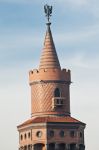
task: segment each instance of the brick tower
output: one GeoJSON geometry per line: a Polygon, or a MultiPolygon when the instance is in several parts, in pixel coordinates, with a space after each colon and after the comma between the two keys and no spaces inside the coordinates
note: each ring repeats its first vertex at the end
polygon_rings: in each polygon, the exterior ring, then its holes
{"type": "Polygon", "coordinates": [[[48,18],[47,29],[44,42],[44,46],[41,57],[40,62],[39,69],[31,70],[29,73],[29,83],[31,87],[31,118],[18,126],[19,136],[19,150],[85,150],[84,139],[84,134],[85,124],[82,122],[78,120],[71,117],[70,110],[70,89],[71,77],[70,70],[62,69],[61,68],[56,51],[50,27],[51,23],[49,22],[49,18],[51,14],[53,8],[47,5],[43,8],[45,8],[46,15],[48,18]]]}

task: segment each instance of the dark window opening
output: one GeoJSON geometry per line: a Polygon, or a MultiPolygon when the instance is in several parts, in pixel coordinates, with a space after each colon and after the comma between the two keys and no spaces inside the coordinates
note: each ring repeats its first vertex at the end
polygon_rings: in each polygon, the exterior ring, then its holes
{"type": "Polygon", "coordinates": [[[54,93],[54,97],[60,97],[60,92],[59,88],[56,88],[54,93]]]}
{"type": "Polygon", "coordinates": [[[56,104],[60,104],[60,100],[58,98],[56,104]]]}
{"type": "Polygon", "coordinates": [[[23,140],[23,135],[21,135],[21,140],[23,140]]]}
{"type": "Polygon", "coordinates": [[[54,137],[54,131],[50,131],[49,133],[50,137],[54,137]]]}
{"type": "Polygon", "coordinates": [[[75,132],[73,131],[71,131],[70,134],[71,137],[74,137],[75,136],[75,132]]]}
{"type": "Polygon", "coordinates": [[[61,104],[63,104],[63,100],[61,100],[61,104]]]}
{"type": "Polygon", "coordinates": [[[28,150],[31,150],[31,145],[28,145],[28,150]]]}
{"type": "Polygon", "coordinates": [[[28,136],[28,138],[30,138],[30,134],[31,135],[29,131],[28,136]]]}
{"type": "Polygon", "coordinates": [[[24,136],[25,140],[27,137],[26,133],[24,136]]]}
{"type": "Polygon", "coordinates": [[[70,150],[76,150],[76,144],[70,144],[70,150]]]}
{"type": "Polygon", "coordinates": [[[79,145],[79,150],[85,150],[85,146],[82,144],[79,145]]]}
{"type": "Polygon", "coordinates": [[[34,145],[34,150],[43,150],[44,148],[44,144],[40,143],[34,145]]]}
{"type": "Polygon", "coordinates": [[[24,146],[24,150],[27,150],[27,146],[24,146]]]}
{"type": "Polygon", "coordinates": [[[65,135],[64,131],[60,131],[60,136],[62,137],[66,136],[65,135]]]}
{"type": "Polygon", "coordinates": [[[59,150],[65,150],[66,148],[65,149],[65,145],[66,144],[63,143],[59,144],[59,150]]]}
{"type": "Polygon", "coordinates": [[[54,143],[50,143],[49,146],[49,150],[55,150],[55,144],[54,143]]]}
{"type": "Polygon", "coordinates": [[[80,133],[80,137],[81,139],[83,135],[81,131],[80,133]]]}

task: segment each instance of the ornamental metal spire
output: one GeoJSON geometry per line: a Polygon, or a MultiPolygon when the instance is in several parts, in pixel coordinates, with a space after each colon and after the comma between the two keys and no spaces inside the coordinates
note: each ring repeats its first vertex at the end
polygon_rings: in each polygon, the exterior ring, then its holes
{"type": "Polygon", "coordinates": [[[47,19],[48,23],[50,23],[50,18],[52,15],[52,6],[50,6],[46,4],[44,7],[45,14],[47,19]]]}

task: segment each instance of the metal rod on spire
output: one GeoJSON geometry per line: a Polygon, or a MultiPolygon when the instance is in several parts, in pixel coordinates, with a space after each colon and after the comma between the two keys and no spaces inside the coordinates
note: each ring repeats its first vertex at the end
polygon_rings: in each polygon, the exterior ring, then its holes
{"type": "Polygon", "coordinates": [[[50,23],[50,18],[52,15],[52,6],[50,6],[46,4],[44,7],[45,14],[47,19],[48,23],[50,23]]]}

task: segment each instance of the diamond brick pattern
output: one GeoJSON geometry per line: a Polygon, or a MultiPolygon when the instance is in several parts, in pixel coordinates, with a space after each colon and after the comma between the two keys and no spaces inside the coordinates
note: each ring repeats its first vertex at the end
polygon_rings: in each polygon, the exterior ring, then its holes
{"type": "Polygon", "coordinates": [[[51,115],[51,111],[53,115],[53,111],[66,112],[70,113],[69,99],[68,86],[66,84],[54,83],[44,83],[46,84],[38,83],[40,84],[36,84],[32,85],[32,101],[31,105],[33,106],[31,106],[32,116],[33,116],[38,113],[43,113],[47,114],[45,113],[50,112],[51,115]],[[58,88],[63,92],[61,93],[62,95],[60,96],[65,97],[64,102],[64,107],[63,105],[62,109],[52,110],[52,100],[54,96],[54,92],[56,88],[58,88]]]}

